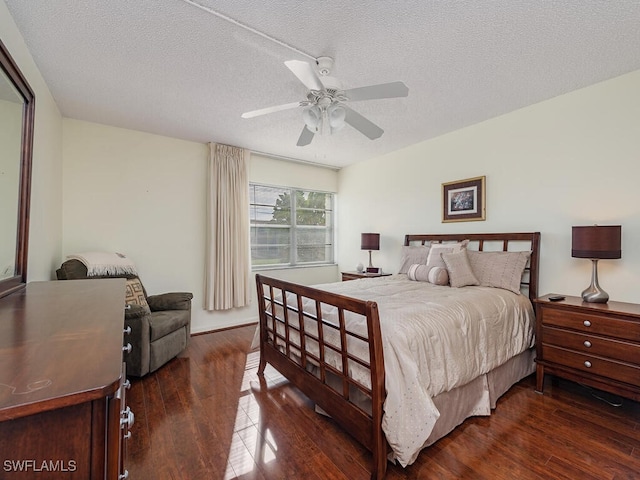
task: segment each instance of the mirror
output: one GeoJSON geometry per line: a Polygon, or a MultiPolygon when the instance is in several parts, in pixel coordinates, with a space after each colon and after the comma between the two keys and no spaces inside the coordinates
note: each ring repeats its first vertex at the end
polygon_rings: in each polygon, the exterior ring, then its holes
{"type": "Polygon", "coordinates": [[[29,85],[0,39],[0,298],[24,287],[27,279],[27,256],[29,221],[29,212],[35,96],[29,85]]]}

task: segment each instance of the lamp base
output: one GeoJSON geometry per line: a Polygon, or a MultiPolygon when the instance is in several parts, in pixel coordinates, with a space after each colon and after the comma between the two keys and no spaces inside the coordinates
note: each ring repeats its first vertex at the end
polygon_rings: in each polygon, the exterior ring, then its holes
{"type": "Polygon", "coordinates": [[[591,303],[607,303],[609,299],[609,294],[600,287],[598,282],[597,265],[598,259],[592,259],[592,277],[590,286],[586,289],[581,294],[583,301],[591,303]]]}
{"type": "Polygon", "coordinates": [[[607,303],[609,299],[608,293],[600,289],[592,289],[592,287],[589,287],[582,292],[582,297],[583,301],[591,303],[607,303]]]}

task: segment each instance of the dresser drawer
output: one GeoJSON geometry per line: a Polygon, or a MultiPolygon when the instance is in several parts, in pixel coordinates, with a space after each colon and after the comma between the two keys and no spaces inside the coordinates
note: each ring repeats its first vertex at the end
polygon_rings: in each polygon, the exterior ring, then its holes
{"type": "Polygon", "coordinates": [[[590,374],[608,378],[636,386],[640,386],[640,367],[629,364],[590,355],[575,352],[561,348],[543,344],[542,350],[545,361],[579,370],[590,374]]]}
{"type": "Polygon", "coordinates": [[[640,345],[622,341],[565,330],[543,326],[543,333],[542,338],[543,343],[565,348],[589,355],[595,355],[609,358],[629,363],[640,365],[640,345]]]}
{"type": "Polygon", "coordinates": [[[615,337],[615,338],[640,342],[640,322],[629,320],[611,315],[607,316],[603,316],[591,314],[550,308],[542,308],[542,322],[543,326],[552,326],[568,328],[589,334],[594,334],[615,337]]]}

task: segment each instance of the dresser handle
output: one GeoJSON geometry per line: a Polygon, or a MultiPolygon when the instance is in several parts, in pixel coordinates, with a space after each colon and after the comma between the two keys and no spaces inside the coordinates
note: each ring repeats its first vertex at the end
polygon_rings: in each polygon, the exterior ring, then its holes
{"type": "Polygon", "coordinates": [[[129,343],[127,343],[127,345],[122,347],[123,352],[127,353],[131,353],[132,349],[132,345],[129,343]]]}
{"type": "Polygon", "coordinates": [[[121,411],[121,414],[120,425],[122,429],[127,428],[131,428],[133,425],[135,421],[135,417],[134,413],[129,409],[131,408],[127,406],[125,410],[121,411]]]}
{"type": "Polygon", "coordinates": [[[583,324],[585,327],[589,327],[591,326],[591,322],[589,320],[585,320],[584,319],[583,324]]]}
{"type": "Polygon", "coordinates": [[[129,474],[128,470],[124,470],[124,473],[120,475],[119,475],[118,479],[121,480],[125,480],[129,478],[129,474]]]}
{"type": "Polygon", "coordinates": [[[592,345],[590,341],[584,341],[584,345],[585,347],[590,348],[592,345]]]}
{"type": "Polygon", "coordinates": [[[591,368],[592,365],[590,361],[585,361],[584,364],[587,368],[591,368]]]}
{"type": "Polygon", "coordinates": [[[131,326],[127,326],[123,331],[123,333],[129,335],[127,334],[131,334],[131,326]]]}

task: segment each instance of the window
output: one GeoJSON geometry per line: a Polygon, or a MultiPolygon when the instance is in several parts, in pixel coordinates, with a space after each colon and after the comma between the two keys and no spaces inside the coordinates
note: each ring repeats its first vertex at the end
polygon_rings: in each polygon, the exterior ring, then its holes
{"type": "Polygon", "coordinates": [[[333,209],[334,195],[331,193],[297,189],[285,187],[276,187],[250,183],[250,205],[251,255],[253,268],[276,266],[293,266],[334,263],[334,249],[333,230],[334,220],[333,209]]]}

